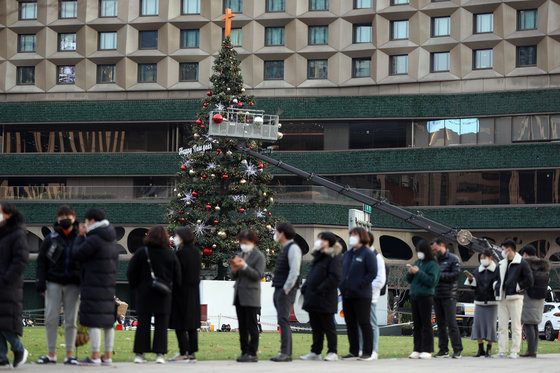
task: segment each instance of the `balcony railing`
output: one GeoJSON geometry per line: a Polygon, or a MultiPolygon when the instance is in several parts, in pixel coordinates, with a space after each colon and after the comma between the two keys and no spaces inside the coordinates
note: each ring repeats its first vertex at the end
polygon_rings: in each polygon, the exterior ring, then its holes
{"type": "MultiPolygon", "coordinates": [[[[324,187],[308,185],[303,186],[273,186],[269,187],[276,193],[276,200],[280,202],[289,203],[333,203],[359,206],[362,204],[352,199],[343,196],[331,190],[324,187]]],[[[367,195],[379,199],[386,198],[391,201],[390,192],[385,190],[363,189],[354,189],[367,195]]]]}
{"type": "Polygon", "coordinates": [[[41,185],[39,186],[0,186],[0,199],[15,200],[159,200],[167,200],[172,198],[174,186],[75,186],[53,185],[41,185]]]}

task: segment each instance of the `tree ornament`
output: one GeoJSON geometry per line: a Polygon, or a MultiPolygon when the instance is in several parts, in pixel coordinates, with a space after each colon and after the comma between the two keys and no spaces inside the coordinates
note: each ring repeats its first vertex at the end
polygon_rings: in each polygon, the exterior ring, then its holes
{"type": "Polygon", "coordinates": [[[207,96],[211,96],[212,94],[211,90],[210,92],[209,90],[207,93],[207,96]]]}
{"type": "Polygon", "coordinates": [[[223,174],[222,177],[222,179],[227,179],[230,177],[226,174],[223,174]]]}
{"type": "Polygon", "coordinates": [[[221,150],[219,147],[216,151],[216,154],[219,155],[221,154],[221,150]]]}
{"type": "Polygon", "coordinates": [[[278,131],[278,135],[276,136],[278,136],[278,140],[281,140],[283,137],[283,133],[279,132],[278,131]]]}
{"type": "Polygon", "coordinates": [[[208,103],[205,102],[203,105],[205,108],[208,107],[208,103]]]}
{"type": "Polygon", "coordinates": [[[242,102],[238,102],[237,105],[238,107],[242,107],[243,105],[243,103],[242,102]]]}
{"type": "Polygon", "coordinates": [[[197,119],[196,122],[197,125],[201,125],[202,123],[203,122],[199,119],[197,119]]]}
{"type": "Polygon", "coordinates": [[[229,92],[231,91],[231,88],[229,87],[228,86],[226,90],[229,92]]]}
{"type": "Polygon", "coordinates": [[[280,123],[278,123],[278,127],[279,129],[282,128],[282,124],[280,123]]]}
{"type": "Polygon", "coordinates": [[[231,157],[233,153],[231,151],[227,151],[226,154],[226,156],[231,157]]]}
{"type": "Polygon", "coordinates": [[[201,176],[205,179],[208,177],[206,176],[208,175],[204,174],[201,176]]]}
{"type": "Polygon", "coordinates": [[[247,182],[245,179],[242,179],[238,182],[243,185],[244,184],[247,182]]]}
{"type": "Polygon", "coordinates": [[[223,116],[220,114],[215,114],[213,117],[213,119],[214,123],[219,124],[223,122],[223,116]]]}
{"type": "Polygon", "coordinates": [[[268,212],[268,216],[272,216],[272,213],[268,212]]]}
{"type": "Polygon", "coordinates": [[[201,136],[197,133],[196,133],[192,136],[196,139],[199,139],[200,137],[201,136]]]}
{"type": "Polygon", "coordinates": [[[227,236],[226,232],[222,231],[220,231],[216,234],[223,239],[225,239],[227,236]]]}
{"type": "Polygon", "coordinates": [[[181,219],[182,222],[185,222],[186,220],[183,216],[181,219]]]}
{"type": "Polygon", "coordinates": [[[216,209],[214,210],[218,212],[221,211],[221,208],[218,206],[217,206],[213,209],[216,209]]]}
{"type": "Polygon", "coordinates": [[[210,178],[215,178],[216,175],[214,174],[209,175],[212,177],[210,178]]]}
{"type": "Polygon", "coordinates": [[[201,224],[202,222],[200,219],[196,221],[197,224],[201,224]]]}
{"type": "Polygon", "coordinates": [[[218,220],[214,220],[214,222],[212,222],[216,225],[220,223],[219,222],[218,220]]]}
{"type": "Polygon", "coordinates": [[[206,126],[202,124],[201,126],[200,124],[200,128],[204,129],[205,127],[206,126]]]}
{"type": "Polygon", "coordinates": [[[192,194],[193,197],[198,197],[198,193],[195,191],[193,191],[192,194]]]}
{"type": "Polygon", "coordinates": [[[238,103],[238,99],[236,98],[235,98],[232,100],[233,104],[237,104],[238,103]]]}
{"type": "Polygon", "coordinates": [[[180,212],[179,210],[179,214],[182,214],[180,215],[184,214],[184,212],[182,209],[180,212]]]}
{"type": "Polygon", "coordinates": [[[245,209],[243,208],[239,208],[238,212],[239,210],[239,213],[244,213],[245,211],[245,209]]]}
{"type": "Polygon", "coordinates": [[[205,206],[206,210],[210,210],[212,207],[212,206],[208,204],[205,206]]]}
{"type": "Polygon", "coordinates": [[[241,164],[246,166],[248,163],[249,162],[245,159],[244,158],[241,162],[241,164]]]}
{"type": "Polygon", "coordinates": [[[250,102],[249,106],[250,104],[250,106],[254,106],[254,102],[250,102]]]}
{"type": "Polygon", "coordinates": [[[260,162],[257,166],[258,169],[263,169],[264,167],[265,166],[261,163],[260,162]]]}
{"type": "Polygon", "coordinates": [[[246,91],[245,88],[241,88],[241,92],[244,93],[246,91]]]}
{"type": "Polygon", "coordinates": [[[266,229],[269,231],[273,230],[272,229],[272,227],[269,223],[267,226],[266,224],[266,229]]]}
{"type": "Polygon", "coordinates": [[[216,249],[217,247],[216,243],[215,245],[214,243],[212,246],[213,249],[216,249]]]}
{"type": "Polygon", "coordinates": [[[182,165],[181,168],[182,171],[184,171],[188,168],[184,165],[182,165]]]}
{"type": "Polygon", "coordinates": [[[263,197],[267,197],[267,192],[263,192],[262,196],[263,194],[263,197]]]}
{"type": "Polygon", "coordinates": [[[249,146],[249,149],[252,150],[253,150],[253,146],[249,146]]]}
{"type": "Polygon", "coordinates": [[[189,169],[189,175],[193,176],[194,174],[195,176],[195,171],[191,169],[190,171],[189,169]]]}
{"type": "Polygon", "coordinates": [[[212,249],[208,248],[204,248],[206,249],[203,249],[203,254],[204,256],[208,256],[212,255],[213,252],[212,249]]]}
{"type": "Polygon", "coordinates": [[[274,201],[273,197],[270,197],[269,199],[270,203],[273,203],[274,201]]]}
{"type": "Polygon", "coordinates": [[[254,119],[254,123],[255,125],[259,125],[259,126],[263,124],[263,118],[261,117],[257,117],[255,118],[254,119]]]}

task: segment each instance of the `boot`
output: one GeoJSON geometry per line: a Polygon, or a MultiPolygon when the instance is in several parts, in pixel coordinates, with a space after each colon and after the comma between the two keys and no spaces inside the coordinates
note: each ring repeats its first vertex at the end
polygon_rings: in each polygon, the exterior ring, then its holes
{"type": "Polygon", "coordinates": [[[484,355],[488,358],[492,357],[491,352],[492,348],[492,344],[488,343],[487,346],[486,355],[484,355]]]}
{"type": "Polygon", "coordinates": [[[484,344],[483,343],[479,343],[478,346],[478,352],[473,356],[477,358],[485,355],[484,346],[484,344]]]}

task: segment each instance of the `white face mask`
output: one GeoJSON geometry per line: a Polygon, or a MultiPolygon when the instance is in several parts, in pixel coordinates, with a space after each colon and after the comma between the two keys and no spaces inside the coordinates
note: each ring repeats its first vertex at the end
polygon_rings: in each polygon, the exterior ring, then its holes
{"type": "Polygon", "coordinates": [[[359,245],[359,238],[355,236],[350,236],[349,239],[349,244],[351,247],[355,247],[355,246],[359,245]]]}
{"type": "Polygon", "coordinates": [[[419,260],[424,260],[425,258],[425,254],[423,252],[419,252],[418,251],[417,256],[419,260]]]}
{"type": "Polygon", "coordinates": [[[246,253],[250,251],[254,248],[254,246],[250,244],[241,244],[240,247],[243,252],[246,253]]]}
{"type": "Polygon", "coordinates": [[[318,251],[322,249],[322,241],[320,240],[316,240],[314,244],[314,251],[318,251]]]}
{"type": "Polygon", "coordinates": [[[481,263],[482,266],[487,267],[491,264],[490,263],[489,259],[481,259],[480,263],[481,263]]]}
{"type": "Polygon", "coordinates": [[[275,242],[279,242],[279,237],[278,239],[277,233],[274,233],[273,239],[275,242]]]}
{"type": "Polygon", "coordinates": [[[503,259],[507,259],[508,258],[507,251],[508,250],[503,249],[505,250],[502,250],[501,254],[503,259]]]}
{"type": "Polygon", "coordinates": [[[180,246],[182,242],[182,241],[178,236],[174,236],[172,239],[172,241],[175,247],[180,247],[180,246]]]}

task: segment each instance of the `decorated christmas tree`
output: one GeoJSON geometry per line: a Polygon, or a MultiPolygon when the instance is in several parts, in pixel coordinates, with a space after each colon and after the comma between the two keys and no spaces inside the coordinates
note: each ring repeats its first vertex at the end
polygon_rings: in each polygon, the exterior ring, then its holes
{"type": "MultiPolygon", "coordinates": [[[[213,74],[210,78],[212,88],[201,102],[201,108],[196,119],[191,123],[192,139],[180,152],[184,157],[180,166],[179,181],[176,190],[176,197],[171,201],[168,216],[171,231],[180,226],[189,226],[196,235],[195,244],[202,249],[204,266],[208,269],[218,269],[218,279],[224,278],[228,265],[227,261],[239,251],[239,245],[236,239],[237,234],[244,229],[250,229],[256,232],[259,239],[257,246],[265,255],[268,265],[278,247],[273,240],[273,230],[277,220],[270,211],[274,196],[266,184],[273,178],[263,163],[256,159],[247,156],[238,149],[239,140],[224,138],[213,138],[208,135],[209,121],[227,126],[227,109],[243,109],[236,111],[235,120],[257,123],[263,119],[246,114],[245,109],[254,109],[254,97],[245,94],[237,53],[231,43],[230,38],[226,37],[213,67],[213,74]],[[220,112],[215,114],[210,119],[210,112],[220,112]]],[[[254,150],[258,150],[262,143],[249,140],[245,145],[254,150]]]]}

